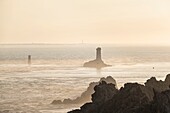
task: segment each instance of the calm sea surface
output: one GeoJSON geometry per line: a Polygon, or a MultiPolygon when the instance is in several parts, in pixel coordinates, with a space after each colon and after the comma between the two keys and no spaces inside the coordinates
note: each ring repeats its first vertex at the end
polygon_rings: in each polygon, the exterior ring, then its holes
{"type": "Polygon", "coordinates": [[[109,45],[92,45],[84,44],[62,45],[38,45],[32,44],[34,45],[0,45],[0,111],[7,110],[11,113],[65,113],[71,109],[76,108],[81,105],[49,105],[54,99],[58,99],[62,100],[67,98],[71,98],[73,99],[79,96],[87,88],[89,83],[94,81],[98,81],[101,77],[112,76],[117,82],[119,89],[125,82],[138,82],[143,84],[147,79],[153,76],[157,77],[158,80],[164,80],[166,74],[170,73],[170,47],[124,47],[109,45]],[[95,48],[99,46],[102,47],[102,56],[104,61],[108,64],[112,65],[112,67],[109,67],[98,70],[91,68],[86,68],[82,67],[83,63],[87,61],[91,60],[95,58],[95,48]],[[29,66],[27,63],[27,59],[28,55],[32,55],[32,64],[29,66]]]}

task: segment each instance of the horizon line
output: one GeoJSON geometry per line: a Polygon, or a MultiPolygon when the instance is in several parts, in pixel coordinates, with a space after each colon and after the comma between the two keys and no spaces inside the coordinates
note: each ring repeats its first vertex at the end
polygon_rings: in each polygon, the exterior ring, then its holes
{"type": "Polygon", "coordinates": [[[132,44],[118,43],[75,43],[77,42],[73,43],[41,43],[35,42],[37,43],[0,43],[0,45],[75,45],[73,44],[80,45],[108,45],[123,46],[151,46],[166,47],[170,47],[170,45],[164,45],[166,44],[163,45],[159,44],[161,45],[155,44],[148,44],[150,43],[146,44],[132,44]]]}

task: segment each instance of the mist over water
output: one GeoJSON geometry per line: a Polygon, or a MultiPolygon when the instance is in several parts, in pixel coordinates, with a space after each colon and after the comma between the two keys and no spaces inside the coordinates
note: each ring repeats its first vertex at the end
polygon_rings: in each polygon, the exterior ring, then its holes
{"type": "Polygon", "coordinates": [[[30,45],[0,45],[0,111],[9,110],[13,113],[17,112],[36,113],[64,113],[70,110],[79,106],[80,105],[49,105],[54,100],[62,100],[67,98],[71,98],[73,99],[81,95],[82,92],[86,90],[90,82],[97,81],[102,77],[111,76],[116,80],[119,88],[125,83],[130,82],[136,82],[143,83],[150,77],[154,76],[158,79],[164,79],[169,72],[170,66],[170,47],[125,47],[109,45],[101,45],[102,51],[102,57],[104,61],[108,64],[112,65],[112,67],[102,68],[101,70],[97,70],[92,68],[86,68],[82,67],[84,62],[86,62],[95,58],[95,50],[98,45],[79,44],[71,45],[49,45],[41,44],[39,45],[34,44],[30,45]],[[29,67],[27,59],[28,55],[32,56],[32,63],[29,67]]]}

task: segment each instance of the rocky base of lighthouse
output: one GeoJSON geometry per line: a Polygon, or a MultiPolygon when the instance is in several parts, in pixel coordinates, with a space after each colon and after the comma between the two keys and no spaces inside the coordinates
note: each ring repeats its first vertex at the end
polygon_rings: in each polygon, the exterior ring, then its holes
{"type": "Polygon", "coordinates": [[[83,66],[86,67],[97,68],[101,69],[100,68],[111,66],[112,65],[108,65],[104,63],[101,57],[101,49],[99,46],[96,50],[96,59],[85,63],[84,64],[83,66]]]}
{"type": "Polygon", "coordinates": [[[108,65],[106,64],[101,60],[96,59],[85,63],[84,64],[83,66],[85,67],[98,68],[107,67],[112,65],[108,65]]]}

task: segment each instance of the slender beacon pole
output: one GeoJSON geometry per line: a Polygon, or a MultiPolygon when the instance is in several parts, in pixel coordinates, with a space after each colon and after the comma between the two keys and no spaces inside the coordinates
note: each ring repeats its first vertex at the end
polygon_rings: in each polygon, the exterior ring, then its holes
{"type": "Polygon", "coordinates": [[[31,55],[28,55],[28,64],[31,65],[31,55]]]}

